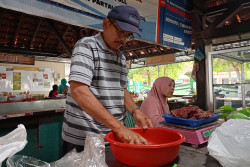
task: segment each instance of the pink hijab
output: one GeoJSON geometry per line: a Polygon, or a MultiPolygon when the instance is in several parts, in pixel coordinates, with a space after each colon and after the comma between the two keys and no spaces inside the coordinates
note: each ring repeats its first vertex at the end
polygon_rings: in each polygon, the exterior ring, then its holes
{"type": "Polygon", "coordinates": [[[147,97],[143,102],[141,106],[141,111],[145,113],[152,121],[154,126],[156,127],[159,126],[159,122],[164,121],[164,118],[161,116],[169,113],[169,107],[166,101],[166,98],[165,93],[167,88],[172,80],[171,78],[167,77],[161,77],[156,79],[147,97]]]}

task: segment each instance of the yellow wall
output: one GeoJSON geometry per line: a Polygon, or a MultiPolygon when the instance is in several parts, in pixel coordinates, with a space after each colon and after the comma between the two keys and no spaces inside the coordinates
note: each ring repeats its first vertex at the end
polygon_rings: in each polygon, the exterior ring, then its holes
{"type": "MultiPolygon", "coordinates": [[[[65,78],[65,63],[52,62],[40,61],[35,61],[35,65],[31,65],[15,64],[10,64],[0,63],[0,66],[13,66],[30,67],[47,68],[53,68],[55,73],[59,73],[60,74],[60,78],[65,78]]],[[[32,91],[31,94],[45,94],[43,95],[48,96],[49,92],[50,91],[32,91]]],[[[58,80],[54,80],[54,84],[60,85],[60,79],[58,80]]]]}

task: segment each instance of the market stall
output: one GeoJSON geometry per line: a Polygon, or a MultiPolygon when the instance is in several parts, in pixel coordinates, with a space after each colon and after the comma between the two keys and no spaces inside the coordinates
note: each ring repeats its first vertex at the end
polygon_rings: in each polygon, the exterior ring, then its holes
{"type": "MultiPolygon", "coordinates": [[[[9,63],[21,64],[26,58],[33,59],[33,66],[38,61],[45,61],[65,63],[70,63],[71,52],[77,40],[81,38],[93,35],[101,31],[101,23],[104,17],[111,8],[119,4],[136,6],[142,14],[142,38],[137,37],[121,49],[127,59],[127,68],[133,68],[145,66],[153,66],[161,64],[169,64],[194,60],[194,49],[200,47],[204,54],[202,60],[195,59],[194,74],[197,80],[197,95],[192,92],[191,96],[182,95],[169,102],[171,110],[189,106],[195,104],[204,110],[209,108],[213,112],[222,105],[228,104],[237,107],[249,107],[249,100],[247,88],[248,82],[242,77],[234,82],[228,83],[213,83],[217,78],[213,76],[212,63],[214,58],[223,58],[240,63],[241,67],[240,75],[244,75],[244,63],[249,62],[249,40],[245,43],[240,43],[244,47],[234,49],[230,48],[226,51],[216,51],[206,54],[204,41],[220,35],[229,35],[231,32],[221,33],[225,30],[233,27],[222,28],[228,17],[218,12],[224,11],[235,13],[231,8],[226,8],[231,4],[226,1],[218,3],[211,1],[202,2],[194,1],[195,8],[194,13],[190,4],[183,1],[177,3],[172,1],[134,1],[130,0],[120,1],[66,1],[28,0],[24,1],[2,0],[0,4],[0,33],[1,63],[9,63]],[[220,88],[224,96],[214,93],[220,88]],[[194,34],[194,42],[190,43],[192,30],[194,34]],[[214,9],[222,3],[223,10],[214,9]],[[203,4],[204,13],[197,12],[203,4]],[[234,92],[238,97],[231,97],[229,92],[234,92]],[[22,57],[19,61],[12,61],[17,58],[22,57]],[[195,21],[192,28],[191,19],[195,21]],[[197,27],[203,30],[197,32],[197,27]],[[226,17],[217,19],[218,16],[226,17]]],[[[28,145],[19,153],[49,162],[57,161],[60,157],[61,147],[61,136],[65,99],[44,99],[44,95],[36,97],[12,102],[0,102],[0,114],[1,136],[5,135],[20,123],[26,124],[28,135],[28,145]]],[[[195,128],[161,123],[163,128],[167,127],[186,134],[187,139],[181,147],[178,157],[172,162],[165,166],[222,166],[214,158],[208,155],[207,148],[207,142],[212,133],[221,123],[215,121],[195,128]]],[[[16,71],[6,70],[5,64],[0,69],[0,91],[4,90],[17,93],[29,90],[36,91],[40,89],[48,90],[60,77],[60,73],[56,72],[51,68],[63,69],[57,65],[50,65],[50,71],[40,70],[36,66],[34,72],[24,72],[19,66],[16,71]],[[26,81],[26,87],[21,83],[21,77],[25,77],[22,81],[26,81]]],[[[105,152],[106,161],[109,166],[128,166],[118,161],[112,153],[108,145],[105,152]]],[[[248,26],[242,26],[242,31],[234,28],[233,33],[245,32],[248,26]]],[[[242,22],[247,23],[238,19],[237,27],[242,22]]],[[[239,1],[235,6],[241,7],[239,1]]],[[[142,99],[136,105],[141,105],[142,99]]],[[[242,38],[249,39],[247,35],[242,38]]],[[[67,76],[63,73],[61,77],[67,76]]]]}

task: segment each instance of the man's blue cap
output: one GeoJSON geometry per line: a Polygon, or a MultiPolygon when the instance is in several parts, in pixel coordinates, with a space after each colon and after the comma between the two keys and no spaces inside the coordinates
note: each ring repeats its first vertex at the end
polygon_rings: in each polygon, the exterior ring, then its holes
{"type": "Polygon", "coordinates": [[[140,15],[138,11],[133,7],[125,5],[120,5],[122,6],[116,6],[108,13],[107,18],[110,18],[116,20],[116,22],[119,27],[120,28],[125,31],[136,33],[140,36],[139,25],[140,27],[140,15]]]}

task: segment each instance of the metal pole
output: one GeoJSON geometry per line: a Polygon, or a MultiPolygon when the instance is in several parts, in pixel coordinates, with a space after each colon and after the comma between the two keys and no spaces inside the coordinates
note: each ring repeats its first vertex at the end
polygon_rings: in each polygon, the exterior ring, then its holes
{"type": "Polygon", "coordinates": [[[207,92],[207,108],[211,110],[212,111],[214,111],[215,107],[214,104],[213,87],[213,61],[212,63],[213,59],[213,56],[211,50],[212,52],[212,45],[210,44],[211,45],[206,45],[205,47],[206,51],[206,55],[207,55],[205,59],[206,67],[207,67],[206,74],[206,79],[207,77],[206,81],[207,89],[208,87],[206,94],[207,92]]]}
{"type": "MultiPolygon", "coordinates": [[[[246,95],[245,88],[245,83],[244,68],[244,63],[241,63],[241,83],[240,87],[241,85],[242,99],[242,107],[245,108],[246,108],[246,104],[245,99],[246,95]]],[[[241,53],[242,55],[242,52],[241,53]]]]}

